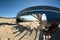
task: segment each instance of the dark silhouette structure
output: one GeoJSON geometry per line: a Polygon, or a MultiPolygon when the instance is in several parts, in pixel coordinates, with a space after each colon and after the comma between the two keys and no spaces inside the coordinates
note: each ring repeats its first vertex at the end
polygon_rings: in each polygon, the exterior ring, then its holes
{"type": "MultiPolygon", "coordinates": [[[[18,24],[19,22],[24,22],[24,20],[21,20],[20,16],[23,16],[23,15],[32,15],[33,16],[32,14],[35,14],[37,16],[37,19],[39,20],[39,22],[41,24],[38,29],[36,30],[36,35],[37,35],[37,30],[41,30],[39,28],[44,26],[45,28],[43,32],[50,34],[52,36],[50,33],[54,32],[53,31],[56,28],[58,27],[59,24],[60,24],[60,8],[57,8],[57,7],[52,7],[52,6],[33,6],[33,7],[28,7],[28,8],[26,8],[18,13],[16,17],[16,22],[18,24]],[[41,16],[42,14],[45,14],[47,19],[46,21],[47,21],[45,26],[42,23],[43,20],[42,20],[42,17],[41,16]],[[43,26],[41,26],[41,25],[43,25],[43,26]],[[47,30],[46,30],[47,29],[47,30]]],[[[42,40],[39,38],[39,40],[42,40]]],[[[36,40],[35,38],[34,40],[36,40]]],[[[35,17],[36,18],[36,17],[35,17]]],[[[39,36],[40,37],[40,36],[39,36]]],[[[36,37],[35,37],[36,38],[36,37]]]]}
{"type": "MultiPolygon", "coordinates": [[[[47,23],[50,23],[54,21],[55,20],[59,19],[60,21],[60,9],[56,7],[48,6],[32,6],[34,7],[30,7],[26,8],[18,13],[16,17],[16,21],[18,24],[19,20],[21,22],[25,20],[21,20],[20,17],[20,16],[27,15],[38,14],[42,14],[40,15],[45,14],[47,18],[47,23]]],[[[36,16],[38,17],[39,20],[41,17],[36,16]]]]}

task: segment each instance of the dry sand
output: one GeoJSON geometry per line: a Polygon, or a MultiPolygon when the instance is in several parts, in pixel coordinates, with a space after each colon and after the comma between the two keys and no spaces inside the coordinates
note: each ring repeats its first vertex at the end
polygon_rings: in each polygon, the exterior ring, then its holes
{"type": "MultiPolygon", "coordinates": [[[[40,22],[34,21],[34,22],[22,22],[22,23],[18,23],[24,26],[17,26],[16,23],[15,19],[4,19],[4,18],[0,18],[0,24],[1,24],[0,26],[0,40],[42,40],[43,38],[42,38],[43,33],[42,32],[40,32],[40,30],[37,30],[38,28],[37,26],[39,26],[39,24],[38,24],[40,22]],[[15,25],[9,25],[9,24],[15,24],[15,25]],[[1,23],[4,23],[4,24],[1,24],[1,23]]],[[[58,31],[56,31],[55,33],[51,34],[52,37],[52,40],[60,40],[60,29],[58,29],[58,31]]],[[[59,26],[60,26],[60,25],[59,26]]],[[[60,28],[60,27],[59,27],[60,28]]]]}
{"type": "MultiPolygon", "coordinates": [[[[22,23],[19,23],[24,26],[23,28],[22,27],[21,28],[17,28],[16,30],[15,26],[17,26],[17,25],[8,25],[8,24],[5,24],[4,25],[2,24],[2,25],[0,25],[0,40],[34,40],[35,39],[36,31],[35,30],[31,31],[31,30],[36,28],[37,29],[37,27],[36,26],[40,26],[38,25],[38,22],[35,21],[34,22],[22,22],[22,23]],[[22,30],[22,32],[19,31],[21,29],[22,30]],[[24,28],[24,27],[26,27],[26,28],[24,28]],[[21,28],[22,28],[22,29],[21,28]],[[27,29],[26,29],[27,28],[27,29]],[[24,29],[25,29],[25,30],[24,29]],[[30,35],[31,34],[31,35],[30,35]],[[17,36],[16,36],[17,35],[17,36]]],[[[4,18],[0,18],[0,24],[2,23],[10,23],[10,24],[16,24],[16,22],[15,19],[4,19],[4,18]]],[[[19,26],[20,27],[20,26],[19,26]]]]}

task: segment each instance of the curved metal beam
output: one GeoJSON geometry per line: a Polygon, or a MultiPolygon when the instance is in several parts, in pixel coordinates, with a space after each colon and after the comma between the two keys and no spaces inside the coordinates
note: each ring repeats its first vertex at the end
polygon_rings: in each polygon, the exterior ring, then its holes
{"type": "MultiPolygon", "coordinates": [[[[31,13],[29,14],[37,12],[41,14],[43,13],[46,14],[45,12],[51,12],[56,13],[60,13],[60,8],[49,6],[32,6],[34,7],[30,7],[26,8],[18,13],[16,17],[17,18],[19,19],[22,14],[28,14],[31,13]]],[[[47,13],[47,15],[48,15],[48,14],[47,13]]]]}
{"type": "Polygon", "coordinates": [[[26,8],[18,13],[22,13],[27,11],[36,10],[49,10],[56,11],[60,12],[60,8],[49,6],[34,6],[32,7],[26,8]]]}

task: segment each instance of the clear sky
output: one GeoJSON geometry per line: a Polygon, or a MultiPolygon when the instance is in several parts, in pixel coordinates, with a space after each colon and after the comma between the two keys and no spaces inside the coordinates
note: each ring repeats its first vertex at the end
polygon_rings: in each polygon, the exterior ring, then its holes
{"type": "Polygon", "coordinates": [[[15,17],[18,12],[28,7],[33,6],[38,6],[43,5],[54,6],[60,8],[60,0],[0,0],[0,16],[9,17],[15,17]]]}

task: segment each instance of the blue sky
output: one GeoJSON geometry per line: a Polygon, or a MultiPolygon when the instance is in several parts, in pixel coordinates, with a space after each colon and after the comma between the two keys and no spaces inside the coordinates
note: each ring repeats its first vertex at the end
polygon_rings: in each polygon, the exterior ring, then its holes
{"type": "Polygon", "coordinates": [[[60,8],[60,0],[0,0],[0,16],[9,17],[15,17],[18,12],[28,7],[33,6],[38,6],[43,5],[54,6],[60,8]]]}

